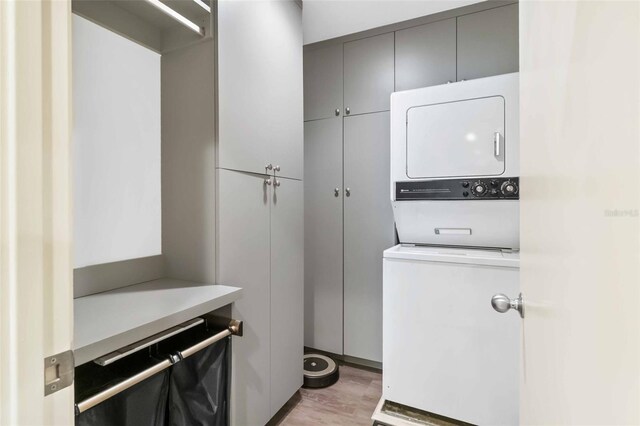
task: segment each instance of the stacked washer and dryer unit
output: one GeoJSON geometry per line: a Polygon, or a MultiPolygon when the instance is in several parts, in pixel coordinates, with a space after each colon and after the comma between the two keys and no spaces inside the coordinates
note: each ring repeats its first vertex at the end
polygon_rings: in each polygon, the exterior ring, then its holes
{"type": "Polygon", "coordinates": [[[516,297],[519,292],[519,124],[518,78],[516,73],[395,93],[391,99],[391,199],[400,244],[384,251],[383,316],[383,400],[474,424],[518,424],[520,318],[517,314],[501,315],[491,306],[492,297],[498,293],[516,297]]]}

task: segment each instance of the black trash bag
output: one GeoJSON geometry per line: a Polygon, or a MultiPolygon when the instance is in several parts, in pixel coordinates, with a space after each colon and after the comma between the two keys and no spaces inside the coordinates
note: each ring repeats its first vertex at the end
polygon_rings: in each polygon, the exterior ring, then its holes
{"type": "Polygon", "coordinates": [[[179,362],[173,366],[170,381],[169,402],[168,406],[169,414],[169,426],[228,426],[228,379],[227,356],[228,339],[223,339],[179,362]]]}
{"type": "Polygon", "coordinates": [[[96,406],[76,416],[75,421],[76,426],[165,426],[167,421],[167,406],[170,378],[170,370],[165,370],[108,399],[96,406]]]}

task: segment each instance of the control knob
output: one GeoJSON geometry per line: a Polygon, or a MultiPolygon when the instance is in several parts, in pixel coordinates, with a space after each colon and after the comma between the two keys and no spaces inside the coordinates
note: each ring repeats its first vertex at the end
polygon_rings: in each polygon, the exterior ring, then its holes
{"type": "Polygon", "coordinates": [[[486,184],[482,181],[478,181],[473,184],[471,189],[472,189],[473,194],[478,197],[484,197],[487,192],[488,188],[486,184]]]}
{"type": "Polygon", "coordinates": [[[516,183],[510,180],[506,180],[501,186],[501,191],[503,195],[508,196],[512,196],[517,194],[518,192],[518,187],[516,183]]]}

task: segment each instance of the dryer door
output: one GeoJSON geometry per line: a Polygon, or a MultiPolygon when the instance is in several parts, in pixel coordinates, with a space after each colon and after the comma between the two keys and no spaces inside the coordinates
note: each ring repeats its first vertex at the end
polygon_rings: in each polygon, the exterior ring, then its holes
{"type": "Polygon", "coordinates": [[[407,177],[415,179],[423,179],[445,177],[494,176],[501,175],[505,170],[505,141],[507,141],[505,133],[505,99],[501,96],[490,97],[413,107],[407,110],[407,177]]]}

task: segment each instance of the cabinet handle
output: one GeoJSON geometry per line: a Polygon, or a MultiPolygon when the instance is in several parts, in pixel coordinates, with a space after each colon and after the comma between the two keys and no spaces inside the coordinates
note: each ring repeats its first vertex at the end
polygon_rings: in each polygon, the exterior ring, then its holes
{"type": "Polygon", "coordinates": [[[346,110],[345,111],[348,116],[350,113],[350,108],[348,107],[344,109],[346,110]]]}
{"type": "Polygon", "coordinates": [[[351,193],[350,188],[346,188],[345,191],[345,195],[348,197],[350,197],[351,193]]]}
{"type": "Polygon", "coordinates": [[[270,163],[266,165],[265,168],[267,170],[271,170],[273,169],[273,165],[270,163]]]}
{"type": "Polygon", "coordinates": [[[338,116],[340,115],[340,110],[341,109],[337,108],[335,110],[335,115],[338,116]]]}
{"type": "Polygon", "coordinates": [[[335,188],[334,191],[334,196],[337,197],[339,196],[339,192],[340,192],[339,188],[335,188]]]}
{"type": "Polygon", "coordinates": [[[277,165],[274,167],[274,171],[279,172],[281,169],[279,165],[277,165]]]}
{"type": "Polygon", "coordinates": [[[264,184],[270,186],[272,184],[271,179],[265,179],[264,182],[264,184]]]}
{"type": "Polygon", "coordinates": [[[281,184],[281,182],[279,180],[275,179],[274,180],[274,185],[275,187],[279,187],[281,184]]]}

